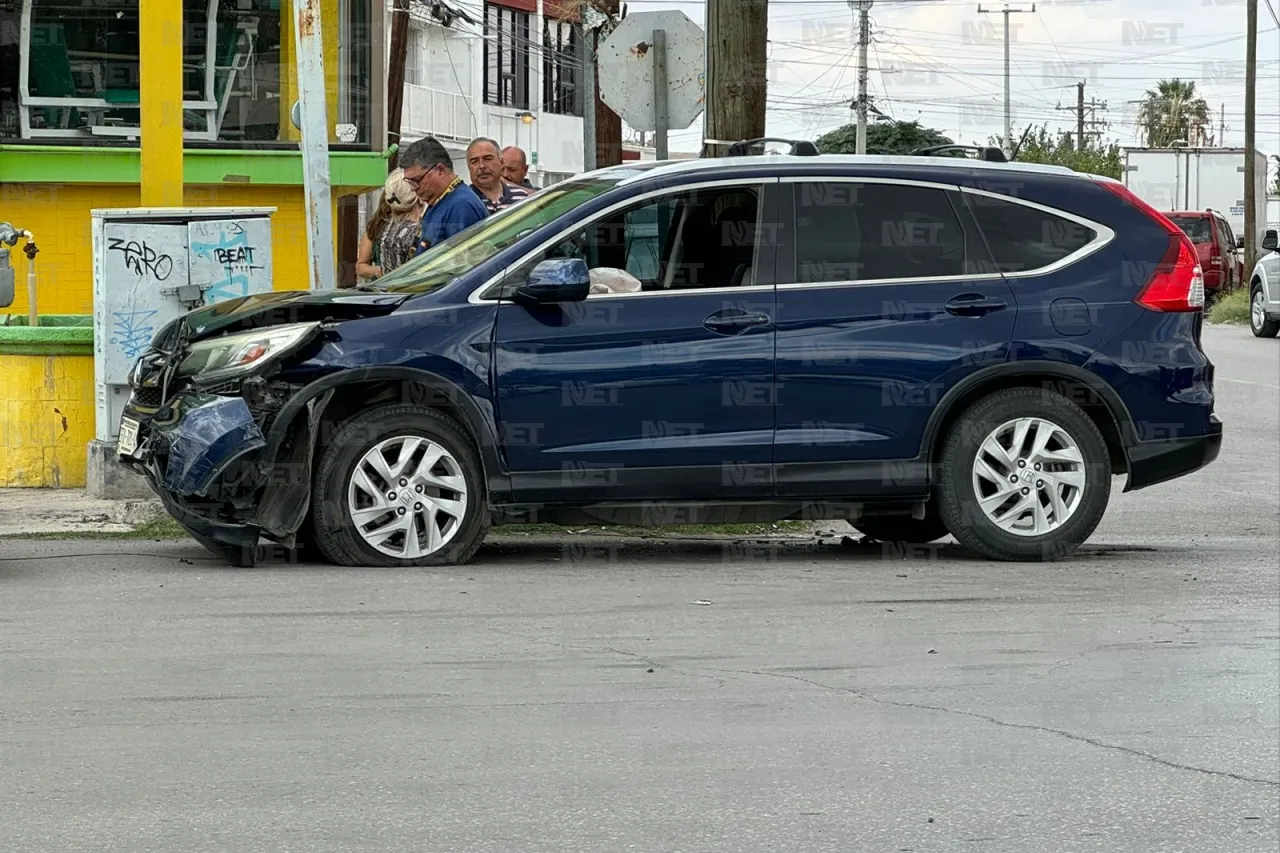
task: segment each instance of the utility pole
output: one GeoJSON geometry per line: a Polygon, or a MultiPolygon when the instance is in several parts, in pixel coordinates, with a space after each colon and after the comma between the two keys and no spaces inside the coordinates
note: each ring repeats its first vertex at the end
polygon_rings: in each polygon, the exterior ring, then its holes
{"type": "Polygon", "coordinates": [[[1107,108],[1106,102],[1098,102],[1096,98],[1091,98],[1087,105],[1084,99],[1085,82],[1076,83],[1077,91],[1077,102],[1075,107],[1056,106],[1055,110],[1075,112],[1077,121],[1076,140],[1076,150],[1082,150],[1086,147],[1088,138],[1095,136],[1101,136],[1101,131],[1093,129],[1101,125],[1105,125],[1105,121],[1096,117],[1099,110],[1103,110],[1107,108]]]}
{"type": "Polygon", "coordinates": [[[585,49],[584,54],[586,90],[584,94],[584,170],[589,171],[593,169],[619,165],[622,161],[622,119],[601,99],[596,65],[600,43],[606,39],[619,20],[619,0],[585,0],[581,7],[584,26],[585,49]]]}
{"type": "Polygon", "coordinates": [[[1246,275],[1252,270],[1256,257],[1257,232],[1255,187],[1256,175],[1256,149],[1255,145],[1257,38],[1258,14],[1258,0],[1247,0],[1247,42],[1246,65],[1245,120],[1245,265],[1246,275]]]}
{"type": "Polygon", "coordinates": [[[859,52],[858,91],[856,105],[856,154],[866,155],[867,137],[868,97],[867,91],[868,83],[868,50],[870,35],[869,13],[873,0],[848,0],[849,7],[857,14],[859,33],[859,52]]]}
{"type": "MultiPolygon", "coordinates": [[[[1005,152],[1007,156],[1012,154],[1011,100],[1010,43],[1010,26],[1009,15],[1018,13],[1035,12],[1035,6],[1033,2],[1030,9],[1015,9],[1006,4],[1001,11],[1003,15],[1004,25],[1004,100],[1005,152]]],[[[980,4],[977,10],[979,14],[998,11],[994,9],[984,9],[980,4]]]]}
{"type": "Polygon", "coordinates": [[[724,156],[725,143],[765,137],[768,0],[707,0],[705,111],[704,156],[724,156]]]}
{"type": "Polygon", "coordinates": [[[1085,110],[1084,97],[1085,84],[1083,81],[1077,84],[1077,150],[1083,150],[1086,146],[1085,140],[1084,117],[1085,110]]]}
{"type": "Polygon", "coordinates": [[[388,147],[394,144],[398,148],[388,159],[388,172],[394,171],[398,165],[403,109],[404,81],[406,68],[408,33],[410,22],[409,0],[396,0],[393,4],[391,34],[389,50],[388,71],[387,113],[388,147]]]}

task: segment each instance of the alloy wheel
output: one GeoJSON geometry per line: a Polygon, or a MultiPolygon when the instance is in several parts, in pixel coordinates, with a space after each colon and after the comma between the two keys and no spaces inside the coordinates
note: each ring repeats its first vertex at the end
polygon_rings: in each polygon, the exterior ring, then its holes
{"type": "Polygon", "coordinates": [[[1266,305],[1263,292],[1259,289],[1254,291],[1251,302],[1251,321],[1254,329],[1262,329],[1266,321],[1266,305]]]}
{"type": "Polygon", "coordinates": [[[442,446],[420,436],[404,435],[383,440],[365,453],[354,467],[348,486],[348,509],[357,533],[370,546],[382,553],[396,558],[413,559],[429,555],[442,548],[457,534],[466,513],[468,502],[465,479],[458,461],[442,446]]]}
{"type": "Polygon", "coordinates": [[[1061,426],[1042,418],[1025,417],[1008,421],[993,430],[981,444],[972,469],[972,485],[980,507],[990,521],[1005,532],[1020,536],[1040,536],[1060,528],[1075,512],[1081,503],[1087,479],[1083,455],[1075,440],[1061,426]]]}

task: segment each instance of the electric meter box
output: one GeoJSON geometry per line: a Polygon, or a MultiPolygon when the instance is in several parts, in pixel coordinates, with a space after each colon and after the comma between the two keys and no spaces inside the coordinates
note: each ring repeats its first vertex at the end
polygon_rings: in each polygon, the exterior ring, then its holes
{"type": "Polygon", "coordinates": [[[112,487],[118,480],[143,479],[123,468],[112,455],[123,409],[129,397],[128,377],[137,360],[164,326],[195,308],[272,290],[272,207],[238,208],[133,208],[92,210],[93,298],[96,404],[96,436],[89,448],[89,492],[102,497],[131,497],[138,487],[124,489],[112,487]]]}
{"type": "Polygon", "coordinates": [[[95,366],[97,393],[96,438],[101,441],[115,440],[122,411],[129,395],[128,377],[137,359],[165,325],[194,309],[222,301],[272,290],[272,239],[271,216],[277,208],[128,208],[92,210],[95,366]]]}

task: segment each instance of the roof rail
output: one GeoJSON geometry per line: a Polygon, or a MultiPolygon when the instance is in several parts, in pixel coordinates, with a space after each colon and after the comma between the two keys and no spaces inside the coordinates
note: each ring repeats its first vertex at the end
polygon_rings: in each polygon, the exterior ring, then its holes
{"type": "Polygon", "coordinates": [[[1000,148],[989,146],[974,146],[955,144],[945,144],[912,150],[911,155],[931,156],[959,151],[972,152],[976,155],[976,159],[992,162],[1009,162],[1008,158],[1000,148]]]}
{"type": "Polygon", "coordinates": [[[817,156],[821,153],[812,142],[805,140],[796,140],[781,138],[759,138],[748,140],[738,141],[730,144],[725,156],[730,157],[745,156],[749,154],[751,147],[765,143],[784,143],[790,146],[789,156],[817,156]]]}

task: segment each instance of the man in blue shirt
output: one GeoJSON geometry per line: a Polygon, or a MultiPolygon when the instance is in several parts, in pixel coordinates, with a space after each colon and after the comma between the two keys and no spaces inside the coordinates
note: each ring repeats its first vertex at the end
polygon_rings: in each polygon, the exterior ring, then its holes
{"type": "Polygon", "coordinates": [[[427,205],[423,216],[417,254],[421,254],[433,246],[464,230],[487,216],[486,207],[454,171],[452,158],[442,144],[433,137],[424,137],[408,146],[398,159],[405,180],[416,188],[418,195],[427,205]]]}

